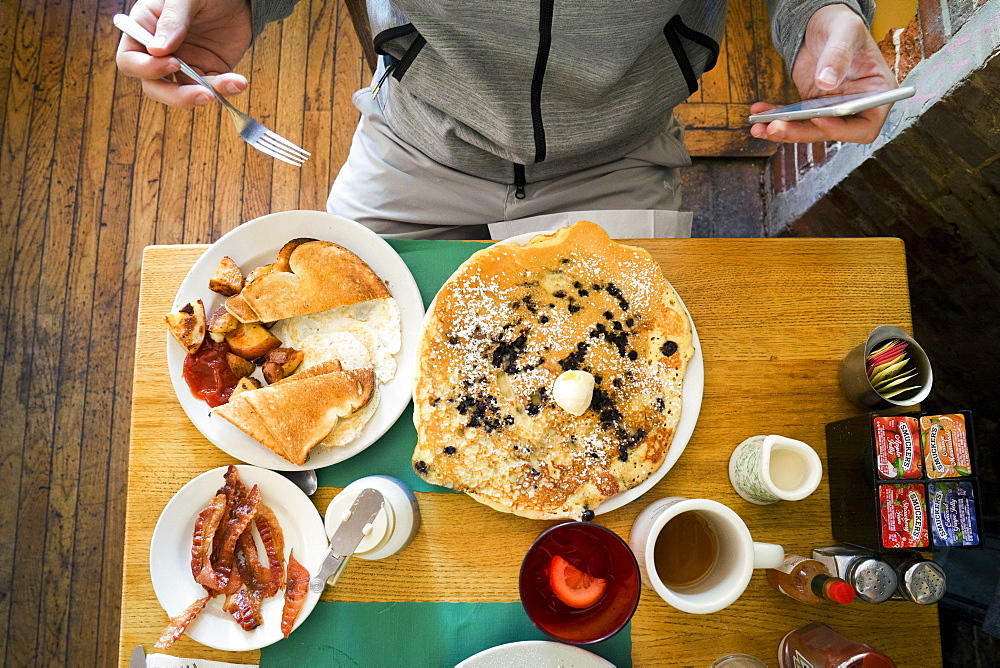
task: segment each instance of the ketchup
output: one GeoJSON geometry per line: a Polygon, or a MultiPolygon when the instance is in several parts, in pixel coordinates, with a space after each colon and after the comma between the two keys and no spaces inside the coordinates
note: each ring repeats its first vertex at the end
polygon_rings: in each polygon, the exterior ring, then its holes
{"type": "Polygon", "coordinates": [[[226,354],[230,349],[227,341],[217,342],[206,336],[200,348],[194,354],[188,354],[184,361],[183,376],[193,394],[213,407],[227,403],[229,398],[239,379],[234,375],[226,358],[226,354]]]}

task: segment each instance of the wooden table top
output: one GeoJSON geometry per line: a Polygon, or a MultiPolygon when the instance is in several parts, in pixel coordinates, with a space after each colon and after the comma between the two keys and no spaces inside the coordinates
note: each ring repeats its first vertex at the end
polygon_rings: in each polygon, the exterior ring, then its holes
{"type": "MultiPolygon", "coordinates": [[[[839,363],[877,325],[890,324],[912,331],[903,245],[899,239],[722,239],[644,240],[629,242],[649,249],[687,305],[700,337],[705,365],[704,399],[696,429],[677,465],[653,489],[637,501],[596,518],[626,539],[636,515],[652,501],[667,496],[702,497],[725,503],[742,516],[756,540],[779,543],[790,553],[808,555],[813,548],[832,544],[826,476],[816,493],[801,502],[756,506],[741,500],[728,482],[727,467],[731,451],[748,436],[773,433],[804,441],[825,455],[824,424],[862,412],[848,402],[837,384],[839,363]]],[[[165,504],[182,485],[206,470],[236,462],[199,434],[183,412],[167,376],[164,317],[189,267],[207,246],[150,246],[144,251],[135,362],[124,554],[120,665],[126,666],[134,646],[142,644],[149,652],[168,620],[153,592],[149,570],[149,547],[153,528],[165,504]]],[[[881,648],[901,666],[941,665],[937,608],[906,603],[805,606],[774,591],[757,571],[743,597],[721,613],[695,616],[674,610],[646,586],[631,626],[634,665],[708,666],[717,657],[734,652],[750,653],[775,666],[778,642],[788,630],[820,620],[852,639],[881,648]]],[[[518,601],[517,574],[525,550],[549,524],[498,513],[461,494],[417,493],[423,524],[412,545],[398,555],[375,562],[354,560],[335,588],[327,588],[321,600],[370,601],[518,601]],[[495,555],[485,567],[476,555],[495,555]]],[[[256,664],[260,652],[232,653],[212,650],[183,636],[169,654],[256,664]]],[[[321,513],[338,490],[322,487],[312,498],[321,513]]]]}

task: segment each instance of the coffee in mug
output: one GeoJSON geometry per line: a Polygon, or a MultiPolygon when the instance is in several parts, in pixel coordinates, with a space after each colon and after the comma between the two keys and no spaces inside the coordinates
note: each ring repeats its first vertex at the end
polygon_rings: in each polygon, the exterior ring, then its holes
{"type": "Polygon", "coordinates": [[[656,570],[664,584],[674,588],[691,586],[703,580],[712,570],[718,557],[718,541],[714,531],[707,520],[696,511],[688,511],[679,514],[671,519],[664,525],[656,539],[654,547],[654,559],[656,570]]]}
{"type": "Polygon", "coordinates": [[[629,538],[629,544],[636,557],[643,583],[652,588],[665,601],[678,610],[699,614],[712,613],[723,609],[739,598],[749,583],[754,568],[774,568],[784,560],[784,550],[780,545],[754,542],[744,522],[731,508],[712,500],[671,497],[656,501],[641,512],[634,523],[629,538]]]}

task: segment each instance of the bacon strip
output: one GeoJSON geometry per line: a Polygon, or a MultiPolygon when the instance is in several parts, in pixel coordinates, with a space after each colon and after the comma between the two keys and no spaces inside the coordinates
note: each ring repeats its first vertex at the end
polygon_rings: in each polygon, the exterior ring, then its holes
{"type": "Polygon", "coordinates": [[[192,574],[196,581],[200,573],[206,568],[211,569],[210,559],[213,549],[214,538],[226,509],[226,497],[222,492],[215,496],[207,507],[200,513],[195,525],[192,547],[192,557],[191,564],[192,574]]]}
{"type": "Polygon", "coordinates": [[[223,609],[233,615],[234,619],[246,630],[252,630],[263,623],[261,608],[264,599],[273,594],[269,594],[271,573],[269,569],[259,562],[257,548],[249,527],[238,539],[235,556],[235,573],[243,583],[243,587],[227,598],[223,609]]]}
{"type": "Polygon", "coordinates": [[[247,528],[255,515],[260,499],[259,488],[255,484],[248,496],[242,499],[238,499],[230,517],[227,522],[221,545],[218,550],[213,569],[203,570],[195,580],[210,589],[229,594],[235,593],[241,584],[238,577],[233,577],[233,568],[236,544],[240,536],[247,528]]]}
{"type": "Polygon", "coordinates": [[[179,639],[189,625],[204,608],[207,602],[211,596],[207,596],[194,602],[179,615],[171,619],[168,625],[164,630],[159,639],[153,646],[157,649],[169,649],[176,640],[179,639]]]}
{"type": "MultiPolygon", "coordinates": [[[[225,518],[231,519],[239,506],[248,497],[248,490],[239,478],[238,471],[235,465],[230,465],[224,477],[225,483],[223,487],[218,490],[217,494],[226,494],[225,518]]],[[[212,555],[213,563],[218,560],[222,546],[228,541],[231,528],[229,521],[222,525],[221,538],[216,542],[212,555]]]]}
{"type": "Polygon", "coordinates": [[[271,578],[266,596],[272,596],[284,586],[284,543],[282,530],[272,510],[261,502],[257,509],[257,515],[255,519],[255,525],[263,542],[268,559],[271,578]]]}
{"type": "Polygon", "coordinates": [[[226,493],[231,505],[239,498],[246,498],[248,491],[245,485],[241,480],[236,465],[230,464],[224,476],[225,482],[224,487],[219,491],[226,493]]]}
{"type": "Polygon", "coordinates": [[[226,600],[223,609],[231,614],[240,626],[247,631],[252,631],[264,622],[261,611],[262,597],[259,590],[240,589],[226,600]]]}
{"type": "Polygon", "coordinates": [[[293,626],[306,597],[310,576],[307,570],[295,559],[294,553],[290,553],[287,569],[287,580],[281,626],[282,633],[285,638],[291,633],[293,626]]]}
{"type": "Polygon", "coordinates": [[[237,543],[235,562],[236,570],[244,584],[251,589],[261,589],[260,585],[270,583],[273,576],[270,569],[260,562],[256,543],[253,538],[250,527],[241,535],[237,543]]]}

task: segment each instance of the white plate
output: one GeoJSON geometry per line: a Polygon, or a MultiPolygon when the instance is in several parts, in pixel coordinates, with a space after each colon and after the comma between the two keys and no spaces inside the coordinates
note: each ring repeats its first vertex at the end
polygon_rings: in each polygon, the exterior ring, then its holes
{"type": "Polygon", "coordinates": [[[423,317],[423,303],[415,280],[400,256],[380,237],[363,226],[347,219],[320,211],[288,211],[266,215],[243,224],[220,238],[195,263],[180,286],[174,302],[174,308],[198,299],[203,299],[207,316],[224,303],[225,298],[207,288],[221,258],[229,255],[246,274],[256,267],[273,262],[280,248],[291,239],[305,237],[331,241],[347,248],[363,259],[386,283],[400,310],[402,331],[400,352],[395,355],[397,370],[392,381],[379,386],[380,402],[373,416],[356,439],[343,446],[315,449],[306,464],[298,466],[284,459],[222,418],[212,414],[209,405],[193,395],[181,375],[186,352],[168,332],[166,336],[166,353],[170,377],[180,404],[192,422],[207,439],[231,456],[248,463],[274,470],[303,470],[325,467],[356,455],[377,440],[394,424],[411,399],[411,379],[414,373],[417,337],[423,317]]]}
{"type": "MultiPolygon", "coordinates": [[[[166,505],[155,526],[150,547],[150,569],[154,591],[160,604],[171,618],[181,613],[191,604],[206,595],[205,589],[193,580],[190,563],[194,525],[198,516],[225,483],[226,467],[219,467],[198,476],[182,487],[166,505]]],[[[237,465],[240,479],[248,488],[258,484],[263,503],[273,510],[284,535],[286,561],[293,549],[297,560],[312,574],[316,574],[328,548],[322,519],[312,502],[298,487],[277,472],[246,465],[237,465]]],[[[252,631],[244,631],[229,613],[222,611],[225,596],[214,596],[187,629],[186,635],[204,645],[225,651],[244,651],[262,648],[282,639],[281,622],[284,590],[264,601],[262,608],[264,623],[252,631]]],[[[295,623],[295,628],[307,618],[320,596],[309,590],[295,623]]]]}
{"type": "Polygon", "coordinates": [[[549,641],[520,641],[506,644],[487,649],[457,664],[456,668],[508,668],[512,666],[531,666],[535,668],[613,668],[614,664],[582,648],[549,641]]]}
{"type": "MultiPolygon", "coordinates": [[[[681,401],[681,416],[665,460],[661,466],[641,484],[606,500],[595,509],[595,514],[600,515],[621,507],[639,498],[661,480],[677,462],[693,434],[700,412],[704,388],[704,365],[697,331],[689,312],[678,294],[678,299],[691,324],[693,355],[689,361],[685,373],[681,401]]],[[[524,245],[536,236],[552,234],[551,230],[520,234],[496,243],[503,244],[515,243],[524,245]]],[[[428,311],[434,308],[432,304],[428,311]]]]}

